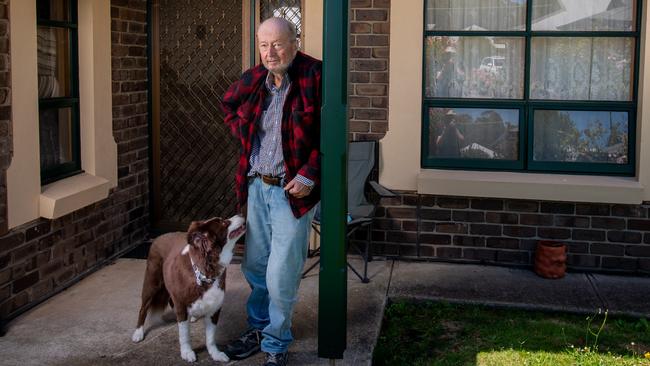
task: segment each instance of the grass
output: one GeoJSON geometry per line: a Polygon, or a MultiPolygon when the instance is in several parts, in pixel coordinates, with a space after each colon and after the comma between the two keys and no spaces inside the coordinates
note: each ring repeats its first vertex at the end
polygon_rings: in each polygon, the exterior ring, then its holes
{"type": "Polygon", "coordinates": [[[498,309],[467,305],[454,305],[445,303],[400,301],[390,304],[386,312],[382,329],[373,357],[373,365],[418,365],[455,366],[464,365],[497,366],[506,365],[593,366],[650,366],[650,323],[645,319],[617,318],[609,317],[604,313],[587,316],[506,309],[498,309]]]}

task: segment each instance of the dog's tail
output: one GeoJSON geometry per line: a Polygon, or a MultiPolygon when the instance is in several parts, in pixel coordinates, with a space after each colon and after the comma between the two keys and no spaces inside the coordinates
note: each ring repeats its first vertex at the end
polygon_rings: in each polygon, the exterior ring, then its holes
{"type": "MultiPolygon", "coordinates": [[[[142,302],[138,318],[137,328],[142,327],[149,312],[155,313],[159,313],[163,312],[169,300],[169,294],[164,286],[163,277],[163,263],[162,258],[149,258],[145,274],[142,290],[142,302]]],[[[155,255],[154,253],[150,253],[150,256],[155,255]]]]}

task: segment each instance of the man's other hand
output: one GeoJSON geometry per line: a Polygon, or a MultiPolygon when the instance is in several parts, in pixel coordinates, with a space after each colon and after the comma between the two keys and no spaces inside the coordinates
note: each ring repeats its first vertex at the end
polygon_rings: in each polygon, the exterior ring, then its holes
{"type": "Polygon", "coordinates": [[[307,196],[311,193],[312,187],[307,186],[302,183],[294,178],[284,187],[285,192],[287,192],[293,196],[297,198],[302,198],[307,196]]]}

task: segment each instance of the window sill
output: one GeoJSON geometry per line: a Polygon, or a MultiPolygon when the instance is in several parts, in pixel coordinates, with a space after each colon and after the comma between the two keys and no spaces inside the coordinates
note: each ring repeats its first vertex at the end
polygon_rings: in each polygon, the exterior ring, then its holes
{"type": "Polygon", "coordinates": [[[628,177],[583,176],[573,175],[498,172],[421,169],[417,179],[418,193],[423,194],[458,196],[485,197],[581,202],[618,203],[623,204],[639,204],[643,202],[644,186],[634,178],[628,177]]]}
{"type": "Polygon", "coordinates": [[[45,218],[52,219],[58,218],[79,209],[95,203],[108,197],[110,186],[110,182],[106,179],[85,173],[57,181],[42,187],[40,198],[40,216],[45,218]]]}

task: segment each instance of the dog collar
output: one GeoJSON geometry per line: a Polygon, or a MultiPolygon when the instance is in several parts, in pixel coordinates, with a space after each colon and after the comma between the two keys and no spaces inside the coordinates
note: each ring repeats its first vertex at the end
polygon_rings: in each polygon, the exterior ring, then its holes
{"type": "Polygon", "coordinates": [[[200,286],[204,283],[208,284],[212,284],[215,280],[214,278],[209,278],[204,274],[203,274],[195,263],[190,254],[190,259],[194,273],[196,282],[197,285],[200,286]]]}

